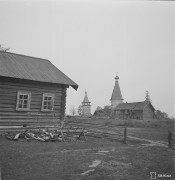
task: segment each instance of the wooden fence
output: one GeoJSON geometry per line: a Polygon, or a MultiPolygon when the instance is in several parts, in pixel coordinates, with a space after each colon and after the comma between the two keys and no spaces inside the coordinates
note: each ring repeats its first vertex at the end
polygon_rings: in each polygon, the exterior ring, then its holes
{"type": "Polygon", "coordinates": [[[99,138],[105,138],[110,139],[117,140],[121,141],[125,143],[127,142],[127,128],[123,126],[121,126],[107,125],[98,123],[82,121],[73,120],[71,121],[66,122],[66,126],[73,127],[82,128],[84,127],[87,131],[86,137],[87,136],[89,136],[99,138]]]}
{"type": "MultiPolygon", "coordinates": [[[[127,131],[126,127],[122,126],[107,125],[99,123],[90,122],[78,120],[71,120],[64,122],[64,128],[62,129],[69,130],[75,130],[76,132],[76,129],[85,129],[86,131],[86,136],[98,138],[105,138],[113,140],[117,140],[121,141],[125,143],[127,142],[127,131]]],[[[39,129],[43,128],[54,129],[61,128],[57,125],[53,125],[37,126],[31,125],[33,126],[22,127],[24,126],[6,126],[0,127],[0,133],[6,132],[9,131],[23,131],[31,129],[39,129]]]]}

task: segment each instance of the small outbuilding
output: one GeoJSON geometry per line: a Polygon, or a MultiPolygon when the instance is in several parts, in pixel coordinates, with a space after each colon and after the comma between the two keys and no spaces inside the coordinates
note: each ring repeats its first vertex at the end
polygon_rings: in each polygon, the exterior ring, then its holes
{"type": "Polygon", "coordinates": [[[72,87],[77,90],[79,86],[56,67],[48,60],[22,55],[6,52],[0,51],[0,125],[23,125],[36,124],[40,125],[56,124],[63,119],[65,115],[66,99],[66,94],[67,88],[72,87]]]}
{"type": "Polygon", "coordinates": [[[144,101],[142,102],[125,103],[122,103],[117,106],[114,111],[117,118],[124,119],[138,119],[142,120],[147,119],[154,119],[155,117],[155,109],[151,103],[150,101],[144,101]]]}

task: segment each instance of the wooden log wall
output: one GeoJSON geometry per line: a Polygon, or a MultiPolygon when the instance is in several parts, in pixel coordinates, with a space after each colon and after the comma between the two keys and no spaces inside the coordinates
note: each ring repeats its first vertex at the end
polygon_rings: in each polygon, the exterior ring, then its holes
{"type": "Polygon", "coordinates": [[[145,107],[145,108],[143,112],[143,119],[154,119],[154,111],[149,104],[145,107]]]}
{"type": "Polygon", "coordinates": [[[52,124],[50,125],[56,124],[61,120],[64,118],[66,101],[66,91],[68,86],[64,85],[59,85],[48,83],[44,83],[26,80],[22,80],[11,78],[6,78],[0,77],[0,125],[36,125],[34,124],[41,125],[45,124],[47,125],[52,124]],[[30,110],[28,111],[17,111],[16,109],[17,97],[17,92],[19,91],[26,91],[31,92],[31,97],[30,110]],[[52,93],[55,95],[54,102],[54,107],[53,111],[47,112],[45,112],[41,111],[42,101],[42,97],[43,93],[52,93]]]}
{"type": "Polygon", "coordinates": [[[62,95],[61,104],[62,102],[61,109],[61,119],[64,119],[65,115],[66,107],[66,103],[67,89],[66,88],[62,88],[62,95]]]}

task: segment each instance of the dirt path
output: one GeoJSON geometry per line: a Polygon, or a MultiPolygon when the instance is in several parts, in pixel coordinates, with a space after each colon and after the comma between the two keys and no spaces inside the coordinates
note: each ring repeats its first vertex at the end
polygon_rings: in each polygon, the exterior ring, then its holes
{"type": "Polygon", "coordinates": [[[150,144],[143,144],[141,145],[150,146],[155,146],[168,147],[168,143],[163,141],[158,141],[152,140],[141,138],[136,137],[132,136],[127,136],[127,138],[137,140],[144,141],[150,144]]]}

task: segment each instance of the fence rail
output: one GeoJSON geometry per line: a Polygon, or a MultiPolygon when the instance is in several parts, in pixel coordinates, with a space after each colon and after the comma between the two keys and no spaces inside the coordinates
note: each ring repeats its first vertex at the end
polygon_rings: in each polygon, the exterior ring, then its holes
{"type": "Polygon", "coordinates": [[[100,138],[106,138],[110,139],[121,140],[125,143],[126,143],[126,139],[127,135],[126,132],[127,131],[125,127],[123,126],[114,127],[113,125],[106,125],[105,127],[105,124],[99,124],[91,122],[87,122],[73,121],[68,121],[67,123],[66,121],[66,126],[78,127],[82,127],[86,128],[87,132],[87,136],[90,136],[100,138]]]}
{"type": "MultiPolygon", "coordinates": [[[[86,136],[100,138],[105,138],[115,140],[119,140],[124,142],[125,144],[126,142],[126,136],[127,138],[126,128],[123,126],[116,126],[109,124],[104,124],[92,122],[82,121],[75,119],[76,120],[71,120],[65,121],[63,129],[68,130],[73,130],[85,128],[86,132],[86,136]]],[[[33,125],[31,126],[25,126],[27,127],[19,126],[1,126],[0,129],[0,133],[4,132],[13,131],[24,131],[27,129],[36,129],[47,128],[52,129],[61,128],[57,125],[44,125],[36,126],[38,125],[33,125]]]]}

